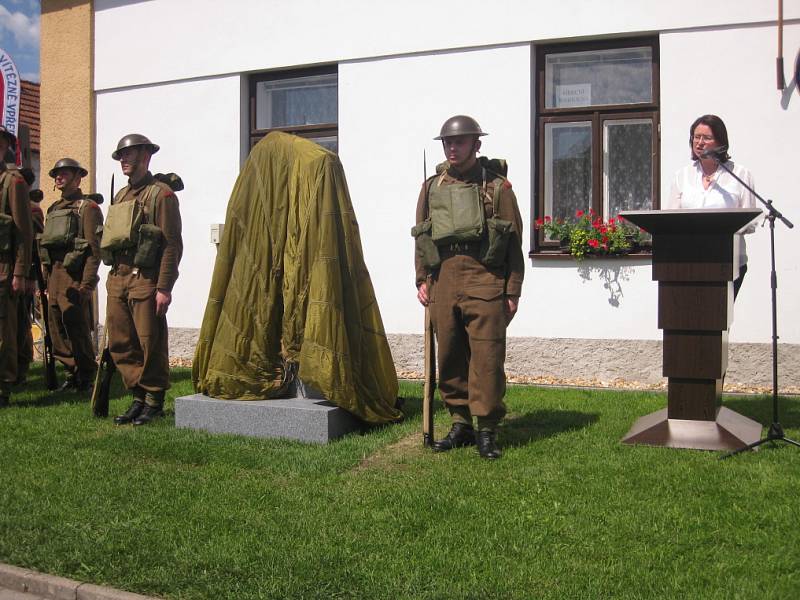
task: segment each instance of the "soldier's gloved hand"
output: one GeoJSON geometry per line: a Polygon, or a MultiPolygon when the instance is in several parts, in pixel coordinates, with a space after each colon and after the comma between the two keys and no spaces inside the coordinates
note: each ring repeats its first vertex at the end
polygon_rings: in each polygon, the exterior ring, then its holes
{"type": "Polygon", "coordinates": [[[417,300],[424,306],[428,306],[429,304],[428,289],[427,282],[422,282],[418,287],[417,300]]]}
{"type": "Polygon", "coordinates": [[[505,305],[507,322],[509,324],[514,317],[518,309],[519,301],[519,296],[507,296],[506,299],[506,307],[505,305]]]}
{"type": "Polygon", "coordinates": [[[172,299],[171,292],[158,289],[156,293],[156,316],[161,317],[165,316],[172,299]]]}

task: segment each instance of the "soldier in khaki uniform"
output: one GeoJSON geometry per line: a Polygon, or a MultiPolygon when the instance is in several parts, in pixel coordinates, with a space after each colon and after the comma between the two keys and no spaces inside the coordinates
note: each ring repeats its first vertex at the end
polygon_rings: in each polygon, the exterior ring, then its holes
{"type": "Polygon", "coordinates": [[[111,267],[107,282],[107,323],[110,354],[126,385],[132,392],[133,401],[128,410],[114,419],[117,424],[143,425],[162,415],[165,391],[169,387],[168,332],[166,314],[172,299],[172,290],[178,276],[178,268],[182,253],[181,220],[178,199],[169,186],[155,179],[148,169],[151,157],[160,147],[141,134],[129,134],[121,139],[111,158],[120,162],[121,170],[128,178],[128,185],[119,191],[113,200],[107,217],[101,246],[104,257],[111,267]],[[127,240],[119,224],[124,222],[129,227],[135,232],[127,240]]]}
{"type": "MultiPolygon", "coordinates": [[[[18,375],[18,350],[17,345],[18,323],[18,301],[25,291],[27,274],[30,268],[32,243],[32,227],[28,185],[16,169],[7,167],[5,163],[0,160],[0,408],[8,406],[12,385],[16,382],[18,375]]],[[[0,156],[5,156],[7,150],[15,148],[16,137],[4,127],[0,126],[0,156]]]]}
{"type": "MultiPolygon", "coordinates": [[[[18,299],[18,332],[17,336],[18,358],[17,385],[25,383],[30,365],[34,358],[33,339],[31,330],[32,322],[31,315],[33,303],[33,296],[36,292],[37,286],[35,267],[33,263],[38,260],[37,247],[35,242],[32,247],[32,265],[26,278],[25,292],[22,298],[18,299]]],[[[43,231],[44,223],[44,215],[39,203],[43,197],[40,189],[31,189],[29,193],[34,241],[43,231]]],[[[27,167],[19,170],[30,189],[32,187],[36,177],[31,169],[27,167]]]]}
{"type": "Polygon", "coordinates": [[[497,459],[502,455],[496,443],[496,428],[504,416],[506,327],[517,311],[524,273],[524,261],[521,242],[522,220],[510,182],[499,172],[504,170],[505,162],[476,157],[481,145],[480,137],[486,135],[472,117],[461,115],[447,119],[436,139],[442,141],[446,162],[437,167],[437,173],[423,183],[416,209],[416,225],[412,232],[416,240],[415,257],[417,296],[421,304],[429,307],[438,345],[439,390],[453,421],[452,429],[445,438],[434,443],[434,451],[444,451],[477,443],[480,457],[497,459]],[[472,418],[477,417],[477,434],[472,418]]]}
{"type": "Polygon", "coordinates": [[[102,213],[97,203],[85,196],[80,188],[81,179],[89,173],[74,158],[59,159],[49,173],[62,197],[48,208],[44,229],[40,241],[40,255],[47,283],[47,300],[49,304],[49,324],[53,345],[53,356],[63,364],[70,374],[60,389],[64,391],[73,388],[79,391],[85,391],[91,388],[97,367],[91,333],[93,328],[92,305],[94,291],[99,281],[98,272],[100,257],[97,229],[102,223],[102,213]]]}

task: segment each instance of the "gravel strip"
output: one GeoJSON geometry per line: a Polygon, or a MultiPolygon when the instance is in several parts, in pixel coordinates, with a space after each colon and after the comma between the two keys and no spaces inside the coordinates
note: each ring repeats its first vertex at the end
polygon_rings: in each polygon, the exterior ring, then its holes
{"type": "MultiPolygon", "coordinates": [[[[508,339],[506,366],[508,381],[512,383],[525,384],[647,390],[666,390],[666,380],[661,374],[662,345],[660,341],[636,340],[549,339],[515,337],[508,339]]],[[[728,366],[724,388],[725,392],[769,394],[772,388],[771,344],[730,344],[728,366]]],[[[423,379],[423,336],[412,334],[388,334],[388,338],[398,375],[402,379],[423,379]]],[[[780,344],[779,349],[779,390],[781,394],[800,394],[800,345],[780,344]]],[[[199,330],[187,328],[170,328],[170,366],[191,366],[199,330]]]]}

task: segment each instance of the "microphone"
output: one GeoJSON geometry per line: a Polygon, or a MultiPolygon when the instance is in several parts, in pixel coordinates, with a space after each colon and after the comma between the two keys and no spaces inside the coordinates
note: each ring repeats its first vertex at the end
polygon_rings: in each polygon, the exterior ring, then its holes
{"type": "Polygon", "coordinates": [[[701,159],[712,158],[719,160],[725,156],[727,152],[727,146],[721,146],[719,147],[705,150],[699,156],[701,159]]]}

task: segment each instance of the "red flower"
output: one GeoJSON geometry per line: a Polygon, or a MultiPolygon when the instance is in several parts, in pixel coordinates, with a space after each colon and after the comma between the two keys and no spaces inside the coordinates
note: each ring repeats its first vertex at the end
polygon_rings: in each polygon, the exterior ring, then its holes
{"type": "Polygon", "coordinates": [[[608,225],[613,226],[615,223],[616,222],[614,218],[613,217],[608,220],[608,225]]]}
{"type": "Polygon", "coordinates": [[[577,209],[575,214],[576,218],[580,218],[584,215],[584,211],[579,209],[577,209]]]}
{"type": "Polygon", "coordinates": [[[590,208],[589,210],[589,214],[592,216],[595,216],[595,214],[594,210],[590,208]]]}
{"type": "Polygon", "coordinates": [[[537,228],[541,227],[544,223],[544,220],[540,217],[535,220],[535,227],[537,228]]]}
{"type": "Polygon", "coordinates": [[[545,216],[544,218],[544,222],[549,223],[553,220],[552,219],[550,216],[545,216]]]}
{"type": "Polygon", "coordinates": [[[587,242],[589,246],[593,248],[597,248],[599,244],[599,242],[595,239],[589,239],[588,242],[587,242]]]}
{"type": "Polygon", "coordinates": [[[623,216],[619,215],[618,214],[617,218],[619,222],[621,222],[625,221],[625,218],[623,216]]]}

